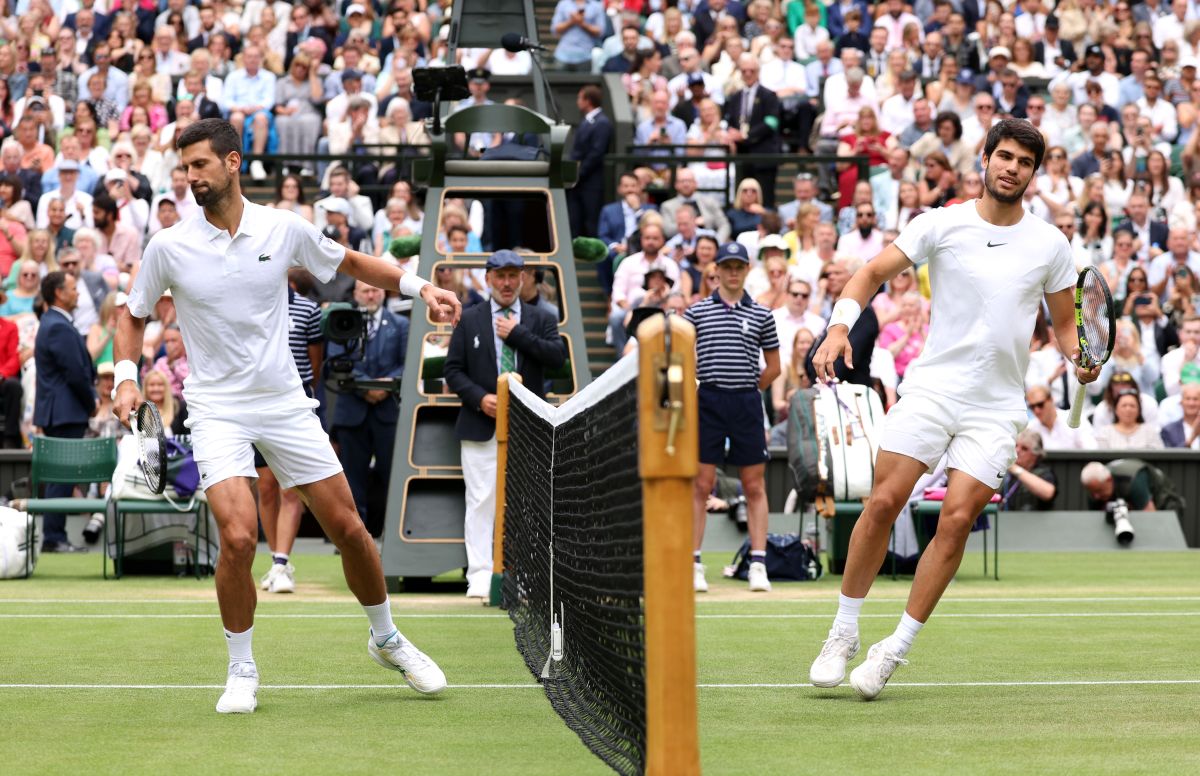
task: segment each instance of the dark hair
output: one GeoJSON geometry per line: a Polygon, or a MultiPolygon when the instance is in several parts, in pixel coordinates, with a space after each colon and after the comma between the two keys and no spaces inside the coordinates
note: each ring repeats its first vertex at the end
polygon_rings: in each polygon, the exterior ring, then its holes
{"type": "Polygon", "coordinates": [[[57,291],[61,289],[65,286],[67,275],[63,270],[57,270],[48,273],[41,281],[40,293],[47,307],[55,304],[57,291]]]}
{"type": "Polygon", "coordinates": [[[13,203],[5,203],[10,206],[15,203],[20,201],[23,196],[23,186],[19,178],[14,175],[4,175],[0,177],[0,186],[6,185],[11,186],[14,190],[13,203]]]}
{"type": "Polygon", "coordinates": [[[296,183],[298,191],[296,200],[297,204],[304,205],[305,201],[302,182],[298,176],[293,174],[289,174],[282,177],[276,190],[277,198],[282,199],[282,188],[290,179],[296,183]]]}
{"type": "Polygon", "coordinates": [[[1133,398],[1137,405],[1138,411],[1136,418],[1137,423],[1142,424],[1146,422],[1143,415],[1140,394],[1136,389],[1126,388],[1121,388],[1116,391],[1113,397],[1112,404],[1112,411],[1114,423],[1116,419],[1116,408],[1122,398],[1128,396],[1133,398]]]}
{"type": "Polygon", "coordinates": [[[118,215],[119,208],[116,202],[108,192],[104,189],[99,189],[93,197],[93,207],[99,208],[105,211],[111,215],[118,215]]]}
{"type": "Polygon", "coordinates": [[[712,243],[714,248],[719,251],[720,245],[719,240],[715,237],[711,235],[701,235],[696,238],[695,244],[698,245],[702,241],[708,241],[712,243]]]}
{"type": "Polygon", "coordinates": [[[994,124],[988,133],[983,153],[984,156],[990,157],[1002,140],[1011,139],[1034,154],[1034,169],[1041,168],[1046,149],[1045,140],[1042,134],[1027,120],[1010,118],[1001,120],[994,124]]]}
{"type": "Polygon", "coordinates": [[[944,122],[950,122],[954,128],[954,139],[957,140],[961,139],[963,132],[962,123],[960,117],[955,113],[947,111],[943,111],[937,115],[934,122],[935,130],[944,122]]]}
{"type": "Polygon", "coordinates": [[[449,227],[446,231],[447,238],[448,237],[453,234],[462,232],[461,233],[469,236],[469,232],[464,226],[456,224],[449,227]]]}
{"type": "Polygon", "coordinates": [[[1102,240],[1107,234],[1108,226],[1108,215],[1102,202],[1089,202],[1085,207],[1081,216],[1082,231],[1086,236],[1086,222],[1085,218],[1090,212],[1099,211],[1101,218],[1099,236],[1102,240]]]}
{"type": "Polygon", "coordinates": [[[210,118],[201,120],[192,124],[180,134],[176,144],[180,151],[189,146],[204,141],[208,141],[216,155],[223,160],[232,152],[242,154],[242,143],[240,138],[229,122],[223,119],[210,118]]]}
{"type": "Polygon", "coordinates": [[[603,104],[603,93],[599,86],[592,84],[588,84],[581,88],[579,93],[581,97],[589,103],[593,109],[599,107],[603,104]]]}

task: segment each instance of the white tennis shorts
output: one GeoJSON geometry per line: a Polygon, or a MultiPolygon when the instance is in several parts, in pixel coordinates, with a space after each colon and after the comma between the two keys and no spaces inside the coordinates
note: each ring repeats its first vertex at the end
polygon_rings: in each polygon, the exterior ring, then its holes
{"type": "Polygon", "coordinates": [[[327,434],[313,410],[318,403],[300,393],[296,399],[229,403],[219,408],[189,404],[188,426],[192,436],[194,457],[200,472],[202,490],[231,477],[257,478],[253,446],[257,447],[284,489],[319,481],[340,473],[342,467],[333,450],[327,434]]]}
{"type": "Polygon", "coordinates": [[[998,410],[959,403],[947,398],[920,393],[905,394],[886,416],[880,449],[910,457],[924,463],[931,471],[945,453],[948,457],[946,467],[960,470],[992,488],[998,488],[1008,468],[1015,458],[1015,437],[1029,422],[1025,410],[998,410]]]}

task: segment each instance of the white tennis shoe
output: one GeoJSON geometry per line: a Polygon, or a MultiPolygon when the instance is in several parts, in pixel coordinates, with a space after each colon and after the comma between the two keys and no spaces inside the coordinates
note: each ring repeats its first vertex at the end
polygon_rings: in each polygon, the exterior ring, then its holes
{"type": "Polygon", "coordinates": [[[290,564],[273,564],[273,570],[276,570],[270,581],[269,592],[278,594],[283,593],[293,593],[295,590],[294,567],[290,564]]]}
{"type": "Polygon", "coordinates": [[[401,672],[409,686],[415,690],[424,694],[436,694],[445,689],[447,684],[445,675],[435,662],[417,648],[397,630],[387,640],[383,645],[377,645],[373,632],[369,638],[368,649],[370,656],[382,667],[401,672]]]}
{"type": "Polygon", "coordinates": [[[278,575],[281,565],[272,563],[267,572],[261,577],[260,584],[262,591],[269,591],[274,578],[278,575]]]}
{"type": "Polygon", "coordinates": [[[883,641],[870,646],[866,660],[850,673],[850,684],[864,700],[872,700],[880,694],[893,673],[899,665],[905,665],[909,662],[891,651],[883,641]]]}
{"type": "Polygon", "coordinates": [[[761,562],[752,562],[749,567],[748,573],[749,589],[752,592],[770,592],[772,587],[768,577],[765,564],[761,562]]]}
{"type": "Polygon", "coordinates": [[[255,663],[251,662],[238,662],[230,665],[228,671],[226,689],[216,705],[216,711],[223,714],[236,713],[251,713],[255,711],[257,704],[256,695],[259,684],[259,679],[255,663]]]}
{"type": "Polygon", "coordinates": [[[854,658],[860,650],[860,642],[858,634],[835,624],[824,643],[821,651],[810,668],[810,683],[817,687],[830,688],[839,686],[844,679],[848,661],[854,658]]]}
{"type": "Polygon", "coordinates": [[[704,565],[700,563],[694,563],[694,574],[693,579],[694,591],[699,593],[708,592],[708,584],[706,578],[706,570],[704,565]]]}

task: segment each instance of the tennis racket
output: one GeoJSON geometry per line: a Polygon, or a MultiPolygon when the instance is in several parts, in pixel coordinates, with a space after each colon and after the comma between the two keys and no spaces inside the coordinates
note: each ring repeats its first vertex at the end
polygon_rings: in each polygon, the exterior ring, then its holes
{"type": "Polygon", "coordinates": [[[138,441],[140,465],[149,489],[158,496],[164,492],[166,480],[167,451],[165,433],[160,413],[152,402],[146,401],[141,403],[131,418],[131,424],[138,441]]]}
{"type": "MultiPolygon", "coordinates": [[[[1103,365],[1109,358],[1114,346],[1116,320],[1113,300],[1106,281],[1095,267],[1086,267],[1079,273],[1075,294],[1075,314],[1079,343],[1079,366],[1088,369],[1103,365]]],[[[1080,384],[1073,402],[1068,422],[1070,428],[1079,428],[1085,397],[1085,386],[1080,384]]]]}

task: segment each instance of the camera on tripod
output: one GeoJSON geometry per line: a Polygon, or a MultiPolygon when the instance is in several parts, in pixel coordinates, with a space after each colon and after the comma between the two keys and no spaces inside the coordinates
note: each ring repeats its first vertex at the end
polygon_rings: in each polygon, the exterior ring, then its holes
{"type": "Polygon", "coordinates": [[[339,302],[328,305],[322,312],[320,328],[323,335],[330,341],[344,343],[358,343],[357,347],[353,347],[344,355],[327,360],[325,364],[325,384],[327,389],[336,393],[354,393],[357,389],[354,373],[355,363],[362,358],[367,340],[369,313],[364,309],[349,303],[339,302]]]}
{"type": "Polygon", "coordinates": [[[1130,512],[1127,502],[1123,499],[1116,499],[1107,503],[1105,513],[1107,522],[1114,527],[1115,537],[1120,545],[1127,546],[1134,540],[1135,533],[1130,518],[1130,512]]]}

